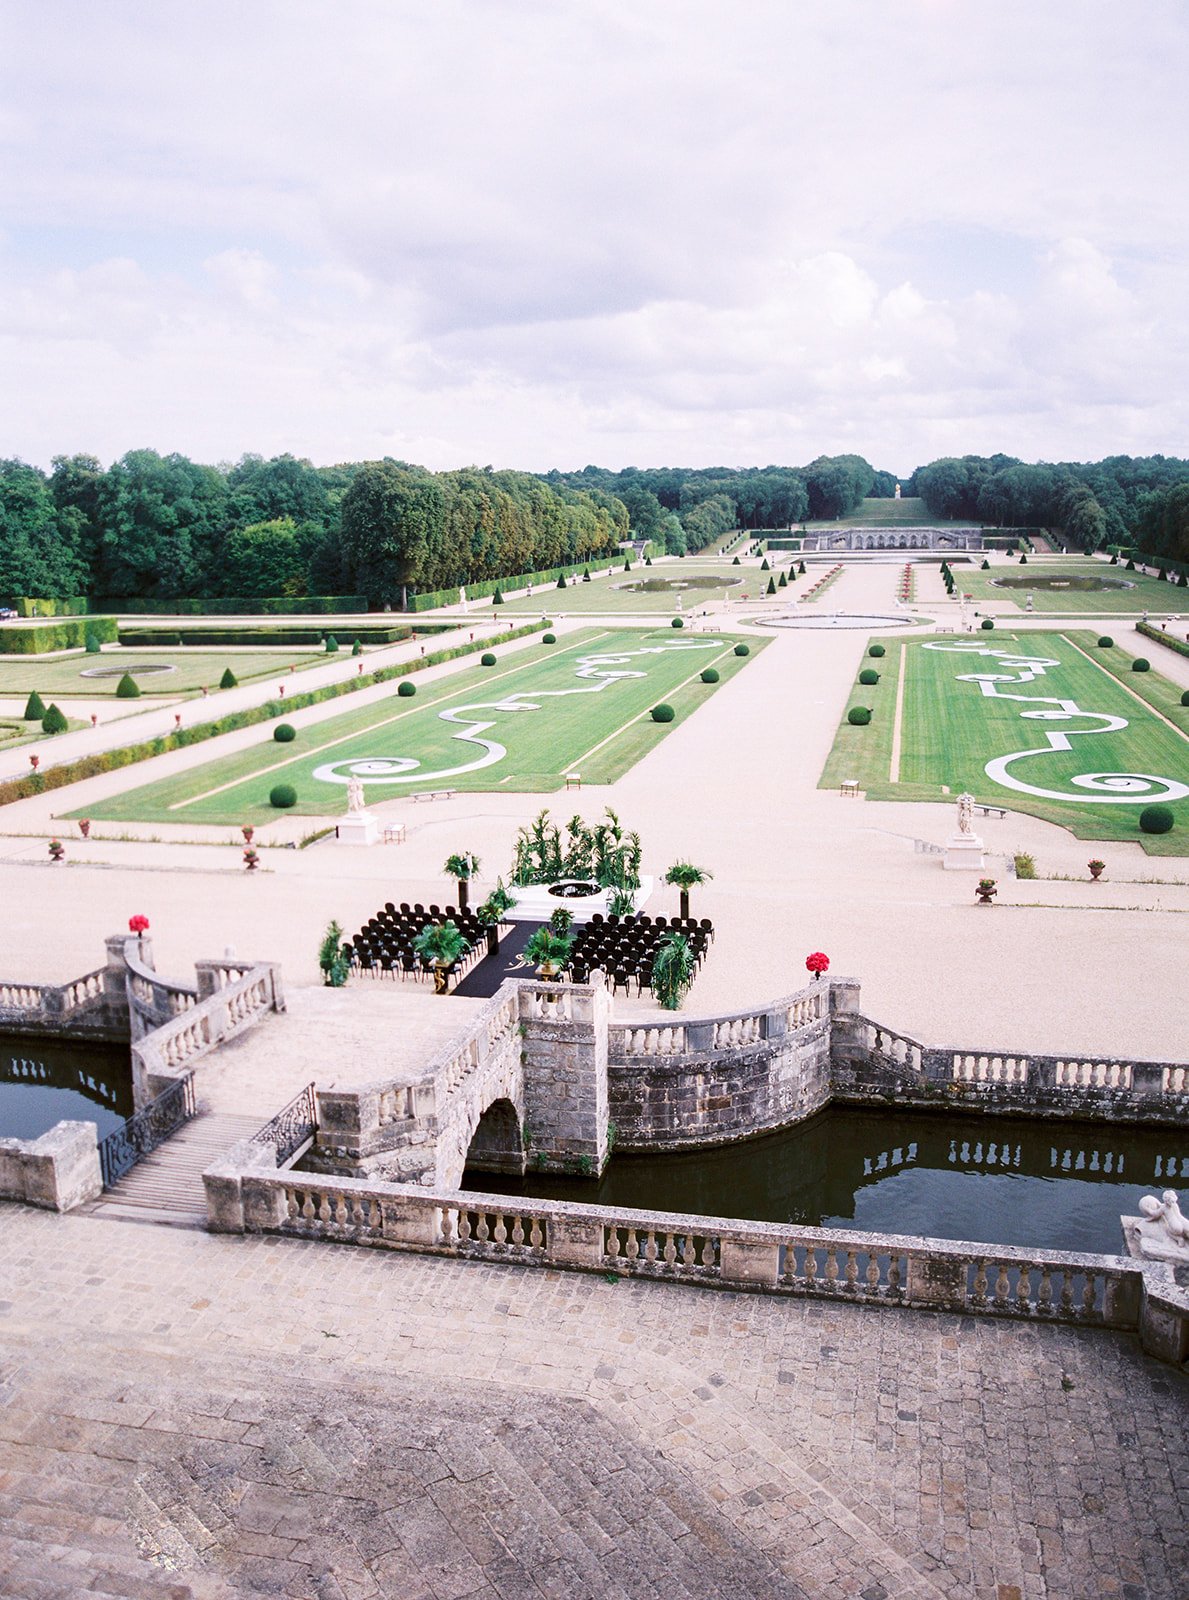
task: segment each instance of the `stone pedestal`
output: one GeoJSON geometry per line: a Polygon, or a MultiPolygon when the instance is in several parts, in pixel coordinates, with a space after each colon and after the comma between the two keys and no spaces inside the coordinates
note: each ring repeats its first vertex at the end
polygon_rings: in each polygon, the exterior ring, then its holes
{"type": "Polygon", "coordinates": [[[978,835],[956,832],[947,840],[943,864],[946,870],[969,870],[984,871],[984,843],[978,835]]]}
{"type": "Polygon", "coordinates": [[[379,822],[367,811],[348,812],[337,824],[337,842],[356,845],[373,845],[379,841],[381,832],[379,822]]]}

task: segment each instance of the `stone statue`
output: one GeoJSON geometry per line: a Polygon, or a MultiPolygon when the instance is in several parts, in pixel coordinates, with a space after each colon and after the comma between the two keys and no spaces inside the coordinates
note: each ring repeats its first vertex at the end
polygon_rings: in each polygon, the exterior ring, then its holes
{"type": "Polygon", "coordinates": [[[1178,1192],[1168,1189],[1159,1200],[1154,1195],[1145,1195],[1138,1201],[1140,1217],[1123,1217],[1121,1221],[1129,1251],[1134,1257],[1169,1263],[1175,1266],[1189,1265],[1189,1220],[1180,1210],[1178,1192]]]}
{"type": "Polygon", "coordinates": [[[467,602],[465,587],[460,584],[459,589],[459,604],[465,609],[467,602]]]}
{"type": "Polygon", "coordinates": [[[358,777],[353,775],[348,779],[347,789],[348,811],[352,813],[362,812],[365,808],[364,785],[358,777]]]}
{"type": "Polygon", "coordinates": [[[964,791],[958,798],[958,815],[957,822],[959,835],[973,835],[973,817],[974,795],[964,791]]]}

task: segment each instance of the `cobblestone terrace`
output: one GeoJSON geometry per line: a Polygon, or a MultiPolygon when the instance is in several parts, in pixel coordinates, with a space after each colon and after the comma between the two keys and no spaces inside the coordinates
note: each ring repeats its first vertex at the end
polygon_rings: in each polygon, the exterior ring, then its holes
{"type": "Polygon", "coordinates": [[[209,1600],[264,1594],[315,1600],[483,1600],[845,1596],[1182,1600],[1188,1595],[1186,1377],[1143,1358],[1134,1342],[1103,1333],[748,1296],[269,1239],[224,1239],[193,1231],[75,1215],[62,1218],[9,1205],[0,1209],[0,1594],[34,1600],[84,1595],[209,1600]]]}

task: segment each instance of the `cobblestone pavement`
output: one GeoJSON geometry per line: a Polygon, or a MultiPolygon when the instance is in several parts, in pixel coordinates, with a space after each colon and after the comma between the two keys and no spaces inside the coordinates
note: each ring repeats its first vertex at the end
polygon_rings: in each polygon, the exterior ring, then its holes
{"type": "Polygon", "coordinates": [[[1189,1595],[1185,1498],[1189,1485],[1188,1376],[1144,1359],[1131,1339],[1084,1330],[776,1299],[274,1239],[244,1239],[7,1206],[0,1209],[0,1594],[31,1600],[87,1595],[198,1600],[267,1593],[302,1600],[517,1600],[522,1597],[798,1597],[1183,1600],[1189,1595]]]}

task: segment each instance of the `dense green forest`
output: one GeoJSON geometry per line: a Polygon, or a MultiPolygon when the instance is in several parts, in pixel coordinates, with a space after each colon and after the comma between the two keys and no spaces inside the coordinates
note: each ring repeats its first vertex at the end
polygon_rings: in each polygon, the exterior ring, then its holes
{"type": "MultiPolygon", "coordinates": [[[[138,449],[105,468],[90,455],[56,456],[49,474],[19,461],[0,461],[0,596],[201,598],[364,594],[371,605],[400,604],[403,596],[581,562],[611,552],[627,537],[652,540],[675,555],[710,547],[737,529],[784,528],[853,514],[864,498],[892,496],[896,479],[856,455],[820,457],[804,467],[602,469],[536,474],[475,468],[439,473],[394,460],[319,467],[287,455],[268,460],[248,454],[235,465],[204,466],[179,455],[138,449]]],[[[1114,456],[1097,463],[1033,463],[997,455],[944,458],[917,468],[902,490],[922,498],[932,514],[1001,527],[1051,527],[1088,551],[1106,544],[1134,545],[1154,556],[1189,561],[1189,460],[1114,456]]]]}

